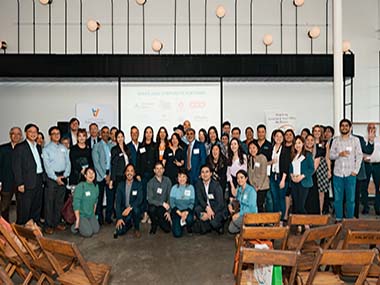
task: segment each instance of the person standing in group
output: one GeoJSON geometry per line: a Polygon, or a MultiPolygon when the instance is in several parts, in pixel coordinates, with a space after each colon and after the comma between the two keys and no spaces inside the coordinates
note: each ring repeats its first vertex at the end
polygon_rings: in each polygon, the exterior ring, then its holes
{"type": "Polygon", "coordinates": [[[238,139],[236,138],[232,138],[230,142],[228,154],[227,167],[227,180],[229,187],[229,197],[235,197],[234,193],[236,192],[236,188],[238,184],[236,175],[239,170],[242,170],[247,171],[247,157],[244,153],[240,143],[238,139]]]}
{"type": "Polygon", "coordinates": [[[58,127],[54,126],[49,129],[50,142],[43,148],[43,161],[47,176],[47,187],[45,190],[45,232],[48,234],[53,234],[55,229],[60,231],[65,230],[65,226],[61,222],[61,209],[63,208],[66,191],[67,179],[70,175],[71,167],[70,159],[68,150],[64,145],[60,143],[60,131],[58,127]]]}
{"type": "MultiPolygon", "coordinates": [[[[286,191],[287,193],[289,168],[291,160],[291,154],[288,149],[284,148],[284,133],[280,130],[275,130],[273,134],[274,136],[274,143],[272,153],[271,164],[270,187],[270,191],[272,198],[273,203],[273,207],[272,211],[277,212],[281,212],[281,219],[284,219],[286,210],[285,201],[286,191]]],[[[271,211],[270,205],[268,210],[271,211]]]]}
{"type": "Polygon", "coordinates": [[[229,142],[229,135],[226,133],[222,133],[221,138],[221,151],[223,155],[227,158],[228,158],[229,142]]]}
{"type": "Polygon", "coordinates": [[[44,147],[45,143],[45,139],[44,134],[40,131],[39,130],[36,141],[38,145],[40,145],[42,149],[44,147]]]}
{"type": "Polygon", "coordinates": [[[108,224],[112,224],[112,216],[114,209],[114,191],[109,189],[110,178],[111,158],[111,145],[109,141],[110,132],[108,126],[101,127],[101,141],[95,145],[92,151],[92,157],[96,174],[97,183],[99,187],[99,194],[97,206],[97,212],[99,224],[102,225],[104,224],[103,206],[104,193],[106,193],[106,213],[105,220],[108,224]]]}
{"type": "Polygon", "coordinates": [[[218,144],[221,146],[221,142],[219,141],[218,132],[215,126],[210,126],[208,130],[208,140],[206,144],[205,143],[206,151],[206,155],[209,155],[212,147],[213,145],[218,144]]]}
{"type": "Polygon", "coordinates": [[[186,132],[187,139],[188,143],[186,150],[185,161],[185,165],[190,177],[190,184],[194,185],[199,179],[200,171],[200,167],[205,164],[206,158],[206,153],[205,146],[197,140],[195,140],[195,130],[189,127],[186,132]]]}
{"type": "Polygon", "coordinates": [[[12,169],[12,157],[14,154],[14,149],[17,144],[21,142],[22,136],[22,130],[18,127],[12,127],[9,132],[10,142],[7,143],[0,146],[0,214],[5,220],[9,222],[9,210],[14,193],[17,191],[15,181],[14,175],[12,169]]]}
{"type": "Polygon", "coordinates": [[[267,175],[267,167],[268,163],[265,155],[261,154],[257,154],[259,147],[257,141],[251,141],[248,146],[249,151],[248,160],[247,167],[248,165],[248,175],[250,184],[256,189],[257,193],[257,200],[258,212],[265,212],[265,204],[267,193],[269,190],[269,178],[267,175]]]}
{"type": "Polygon", "coordinates": [[[291,155],[291,162],[289,171],[291,179],[291,192],[293,204],[293,214],[306,214],[305,205],[309,190],[313,185],[313,181],[312,176],[314,172],[314,162],[311,153],[305,150],[305,141],[302,136],[296,136],[294,148],[291,155]]]}
{"type": "Polygon", "coordinates": [[[376,126],[374,123],[370,123],[367,127],[368,134],[366,139],[368,143],[372,141],[374,142],[374,149],[371,155],[365,155],[364,159],[366,174],[366,182],[364,186],[361,190],[361,197],[363,206],[363,210],[362,214],[369,214],[368,197],[368,188],[371,176],[372,176],[375,187],[375,214],[380,217],[380,137],[376,135],[376,126]]]}
{"type": "Polygon", "coordinates": [[[114,233],[114,238],[116,238],[120,235],[124,235],[133,225],[134,229],[134,235],[137,239],[141,237],[140,226],[141,213],[141,208],[143,201],[143,195],[142,186],[140,182],[135,179],[135,169],[132,164],[128,164],[125,169],[125,181],[121,181],[118,185],[116,197],[116,219],[117,217],[116,229],[114,233]]]}
{"type": "Polygon", "coordinates": [[[195,213],[198,219],[200,227],[200,233],[204,234],[213,230],[220,234],[224,234],[224,223],[226,216],[226,212],[224,200],[224,192],[221,187],[219,183],[212,179],[212,173],[210,167],[207,165],[203,165],[201,168],[201,180],[199,180],[195,186],[196,192],[197,202],[195,208],[195,213]]]}
{"type": "Polygon", "coordinates": [[[234,208],[232,202],[228,206],[229,211],[232,217],[232,219],[229,225],[228,230],[231,234],[239,233],[242,226],[244,214],[249,213],[257,213],[257,194],[255,189],[248,182],[248,173],[242,169],[237,172],[236,177],[237,175],[238,188],[234,191],[233,195],[236,196],[236,199],[239,203],[239,209],[234,208]]]}
{"type": "Polygon", "coordinates": [[[118,183],[124,179],[124,174],[125,166],[129,164],[130,153],[128,148],[125,142],[124,131],[118,130],[115,135],[117,144],[111,148],[111,160],[110,179],[109,188],[116,190],[118,183]]]}
{"type": "Polygon", "coordinates": [[[243,142],[246,146],[248,150],[249,143],[250,144],[253,140],[254,142],[254,132],[252,127],[248,126],[247,128],[246,126],[245,133],[246,138],[243,142]]]}
{"type": "Polygon", "coordinates": [[[162,127],[159,128],[157,135],[156,140],[158,155],[158,159],[161,163],[163,161],[164,157],[165,150],[169,147],[168,133],[166,128],[162,126],[162,127]]]}
{"type": "Polygon", "coordinates": [[[271,144],[266,138],[266,126],[263,124],[259,124],[256,129],[257,133],[257,142],[259,146],[259,149],[258,154],[264,154],[266,157],[268,162],[270,162],[272,158],[272,148],[273,148],[271,144]]]}
{"type": "Polygon", "coordinates": [[[147,187],[148,213],[151,220],[151,225],[150,234],[155,234],[157,230],[158,226],[166,233],[170,232],[171,228],[170,223],[170,196],[170,192],[172,184],[169,178],[163,175],[165,170],[162,162],[156,162],[154,169],[155,176],[148,182],[147,187]]]}
{"type": "Polygon", "coordinates": [[[165,168],[165,176],[169,177],[173,185],[177,183],[178,170],[184,166],[185,154],[183,149],[180,145],[181,140],[180,136],[176,133],[173,133],[169,142],[169,147],[165,149],[164,155],[163,164],[165,168]]]}
{"type": "Polygon", "coordinates": [[[127,145],[130,151],[130,163],[132,163],[136,168],[137,162],[137,155],[138,149],[140,144],[138,140],[139,138],[139,129],[135,126],[133,126],[130,128],[130,132],[131,140],[127,145]]]}
{"type": "Polygon", "coordinates": [[[351,135],[352,122],[347,119],[342,119],[339,124],[341,135],[335,138],[332,143],[330,153],[330,159],[335,161],[333,182],[334,188],[334,205],[336,216],[336,221],[341,222],[344,216],[343,207],[343,199],[345,196],[346,202],[346,209],[345,218],[353,218],[354,214],[355,198],[356,177],[360,169],[363,156],[359,139],[351,135]]]}
{"type": "Polygon", "coordinates": [[[241,141],[241,131],[239,127],[234,127],[231,132],[231,137],[232,139],[235,138],[237,139],[245,155],[246,153],[246,156],[248,152],[248,148],[246,144],[241,141]]]}
{"type": "Polygon", "coordinates": [[[77,186],[74,193],[73,203],[73,207],[76,219],[75,223],[72,225],[71,230],[74,233],[79,232],[82,236],[86,237],[90,237],[94,234],[99,233],[99,224],[97,220],[95,215],[99,192],[98,185],[95,185],[94,181],[95,181],[96,174],[94,169],[90,167],[84,169],[84,173],[85,181],[80,182],[77,186]]]}
{"type": "Polygon", "coordinates": [[[71,118],[69,124],[69,130],[68,134],[63,135],[63,137],[66,137],[70,139],[70,147],[71,147],[76,144],[77,144],[77,135],[80,124],[79,120],[78,119],[74,117],[75,118],[71,118]]]}
{"type": "Polygon", "coordinates": [[[71,170],[69,180],[70,186],[76,186],[79,182],[84,181],[84,173],[85,169],[89,167],[93,167],[93,164],[91,150],[89,146],[86,141],[87,133],[85,129],[78,129],[78,133],[77,137],[78,143],[71,148],[69,153],[71,165],[71,170]]]}
{"type": "Polygon", "coordinates": [[[89,133],[90,135],[86,142],[87,145],[90,149],[91,150],[93,149],[94,145],[100,141],[99,136],[99,132],[98,125],[95,123],[91,123],[89,126],[89,133]]]}
{"type": "Polygon", "coordinates": [[[224,123],[223,121],[222,128],[222,133],[224,133],[228,135],[229,137],[231,134],[231,123],[229,121],[225,121],[224,123]]]}
{"type": "Polygon", "coordinates": [[[139,147],[137,157],[137,163],[136,170],[137,180],[141,181],[142,185],[143,197],[142,214],[143,213],[142,223],[145,223],[149,221],[149,218],[147,213],[148,209],[147,196],[147,183],[154,175],[153,169],[155,164],[158,160],[158,156],[157,147],[153,140],[153,130],[151,126],[147,126],[144,131],[143,140],[139,147]]]}
{"type": "Polygon", "coordinates": [[[26,138],[24,141],[16,145],[14,151],[12,158],[12,168],[18,193],[16,194],[17,204],[17,217],[16,224],[23,225],[32,218],[37,223],[39,223],[42,204],[41,205],[42,197],[42,190],[44,170],[41,156],[42,152],[41,146],[37,145],[36,140],[39,129],[36,125],[31,123],[26,125],[24,130],[26,138]]]}
{"type": "Polygon", "coordinates": [[[203,128],[201,128],[198,132],[198,138],[199,142],[203,143],[205,145],[205,149],[207,144],[209,139],[208,140],[208,135],[205,129],[203,128]]]}
{"type": "Polygon", "coordinates": [[[195,192],[194,188],[189,182],[189,178],[187,173],[185,169],[181,169],[178,173],[178,183],[171,188],[170,195],[171,216],[172,224],[172,232],[174,237],[181,237],[183,234],[183,227],[186,226],[188,233],[192,234],[192,227],[194,219],[194,214],[195,192]]]}
{"type": "MultiPolygon", "coordinates": [[[[291,153],[292,150],[295,142],[295,135],[293,130],[291,129],[289,129],[285,131],[284,136],[284,142],[285,140],[284,148],[286,152],[291,153]]],[[[288,220],[289,212],[291,204],[291,187],[290,183],[289,183],[287,188],[285,200],[286,209],[285,211],[284,220],[286,221],[288,220]]]]}
{"type": "Polygon", "coordinates": [[[114,126],[110,129],[110,136],[109,141],[110,139],[111,149],[112,147],[117,145],[116,136],[116,132],[117,134],[118,128],[114,126]]]}
{"type": "Polygon", "coordinates": [[[220,145],[218,144],[214,144],[211,149],[211,151],[209,155],[206,160],[207,165],[209,166],[212,174],[212,179],[219,183],[223,191],[223,196],[226,192],[227,186],[227,158],[222,154],[220,145]]]}

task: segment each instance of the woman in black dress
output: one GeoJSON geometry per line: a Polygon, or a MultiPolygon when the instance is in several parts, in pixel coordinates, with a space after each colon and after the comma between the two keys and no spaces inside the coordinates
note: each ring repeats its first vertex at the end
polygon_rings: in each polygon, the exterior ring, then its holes
{"type": "Polygon", "coordinates": [[[181,138],[180,137],[177,133],[173,133],[169,142],[170,142],[169,147],[165,149],[163,161],[163,164],[165,168],[165,176],[169,177],[173,185],[177,184],[177,178],[179,169],[183,167],[184,163],[185,154],[183,149],[180,145],[181,138]]]}

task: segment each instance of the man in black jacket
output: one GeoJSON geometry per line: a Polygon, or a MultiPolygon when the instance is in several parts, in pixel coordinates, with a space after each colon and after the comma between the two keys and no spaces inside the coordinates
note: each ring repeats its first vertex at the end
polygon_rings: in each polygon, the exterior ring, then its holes
{"type": "Polygon", "coordinates": [[[12,168],[12,159],[13,151],[16,145],[21,141],[22,137],[22,130],[18,127],[12,127],[9,133],[10,135],[10,142],[0,146],[0,194],[1,198],[0,203],[0,212],[2,217],[9,222],[9,209],[12,199],[13,195],[16,191],[16,187],[13,173],[12,168]]]}
{"type": "Polygon", "coordinates": [[[203,165],[201,168],[201,179],[196,184],[196,200],[195,213],[199,221],[200,229],[200,233],[204,234],[213,230],[214,230],[220,234],[224,232],[223,228],[226,214],[226,210],[223,197],[223,191],[219,183],[211,179],[212,175],[210,167],[207,165],[203,165]]]}
{"type": "Polygon", "coordinates": [[[32,219],[36,222],[39,222],[42,204],[42,192],[43,176],[44,172],[41,154],[43,149],[36,143],[36,140],[39,129],[35,124],[27,124],[24,130],[26,137],[24,141],[16,145],[12,159],[12,167],[17,188],[17,192],[16,196],[17,202],[17,218],[16,223],[21,225],[25,224],[28,220],[32,219]]]}

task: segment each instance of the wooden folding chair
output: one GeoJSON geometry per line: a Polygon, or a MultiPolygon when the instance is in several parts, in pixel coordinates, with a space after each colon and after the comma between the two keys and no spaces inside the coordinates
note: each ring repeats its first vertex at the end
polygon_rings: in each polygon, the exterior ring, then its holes
{"type": "MultiPolygon", "coordinates": [[[[370,249],[380,245],[380,232],[376,231],[353,231],[349,230],[343,243],[342,250],[354,249],[370,249]]],[[[358,276],[360,272],[360,267],[353,265],[345,265],[340,268],[342,276],[358,276]]],[[[380,262],[378,254],[373,265],[372,264],[368,273],[368,277],[378,278],[380,275],[380,268],[379,264],[380,262]]]]}
{"type": "MultiPolygon", "coordinates": [[[[330,220],[330,215],[311,215],[295,214],[291,214],[290,216],[289,214],[288,224],[291,228],[291,230],[293,226],[306,226],[304,225],[313,226],[321,226],[328,225],[328,224],[330,220]]],[[[298,234],[298,235],[292,232],[291,231],[289,236],[288,243],[288,247],[291,249],[295,249],[298,245],[302,236],[302,235],[298,234]]]]}
{"type": "MultiPolygon", "coordinates": [[[[315,256],[319,248],[325,249],[330,249],[336,235],[341,229],[341,224],[333,224],[330,225],[312,228],[305,231],[300,240],[300,241],[295,250],[300,251],[301,253],[298,269],[302,271],[311,269],[315,256]]],[[[287,245],[286,249],[294,250],[287,245]]]]}
{"type": "Polygon", "coordinates": [[[0,250],[1,250],[4,257],[8,260],[8,264],[5,269],[9,277],[12,278],[12,277],[16,271],[20,277],[24,280],[22,284],[29,284],[34,277],[40,283],[40,274],[31,266],[30,261],[25,254],[22,249],[16,242],[12,237],[10,233],[5,229],[3,225],[0,225],[0,236],[4,239],[6,243],[12,251],[6,249],[4,245],[0,250]]]}
{"type": "Polygon", "coordinates": [[[0,285],[12,285],[14,284],[8,275],[2,267],[0,265],[0,285]]]}
{"type": "MultiPolygon", "coordinates": [[[[255,264],[272,265],[278,265],[287,267],[291,267],[291,271],[290,275],[285,277],[287,282],[286,284],[293,285],[295,280],[297,271],[297,258],[299,255],[299,253],[294,251],[272,250],[262,249],[257,249],[241,247],[240,250],[240,254],[238,271],[236,283],[237,285],[244,284],[248,284],[248,280],[247,273],[251,270],[252,276],[253,274],[252,269],[245,270],[243,270],[243,265],[255,264]]],[[[250,284],[258,284],[257,280],[252,280],[250,284]]]]}
{"type": "Polygon", "coordinates": [[[107,284],[110,276],[111,267],[110,265],[91,262],[86,261],[77,247],[74,243],[58,240],[49,239],[42,237],[38,237],[38,240],[42,249],[47,256],[52,266],[58,275],[57,280],[62,284],[78,285],[93,284],[107,284]],[[56,253],[57,254],[73,258],[76,260],[76,264],[66,271],[62,268],[55,257],[56,253]]]}
{"type": "Polygon", "coordinates": [[[340,279],[338,270],[336,273],[328,271],[323,272],[319,271],[320,267],[324,265],[340,266],[345,265],[351,265],[360,266],[361,268],[359,275],[354,285],[362,285],[366,279],[370,267],[376,255],[376,250],[325,250],[319,249],[312,268],[310,272],[300,272],[299,276],[302,280],[302,284],[309,285],[340,285],[346,283],[340,279]]]}
{"type": "MultiPolygon", "coordinates": [[[[41,232],[27,228],[23,226],[12,224],[12,228],[15,233],[20,240],[27,251],[31,258],[31,265],[37,270],[43,273],[41,276],[42,280],[46,279],[50,284],[54,284],[53,278],[55,279],[56,272],[50,263],[47,257],[43,252],[38,242],[37,238],[42,236],[41,232]]],[[[54,255],[61,267],[65,270],[70,267],[74,263],[74,259],[69,257],[58,255],[54,255]]]]}
{"type": "MultiPolygon", "coordinates": [[[[248,213],[244,214],[243,218],[243,222],[242,226],[279,226],[280,224],[281,215],[280,211],[275,213],[248,213]]],[[[240,234],[235,235],[235,245],[237,248],[240,234]]]]}

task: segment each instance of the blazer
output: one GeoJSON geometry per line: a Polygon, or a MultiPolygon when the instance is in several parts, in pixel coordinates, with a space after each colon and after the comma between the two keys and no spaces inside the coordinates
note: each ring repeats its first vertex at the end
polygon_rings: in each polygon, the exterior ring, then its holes
{"type": "MultiPolygon", "coordinates": [[[[134,145],[133,146],[133,142],[132,141],[128,143],[127,146],[129,148],[130,152],[130,161],[136,168],[137,160],[137,151],[134,145]]],[[[138,149],[140,146],[140,142],[138,142],[138,149]]]]}
{"type": "MultiPolygon", "coordinates": [[[[92,149],[91,144],[92,137],[90,136],[86,141],[86,145],[91,149],[92,149]]],[[[98,137],[96,139],[96,143],[99,143],[101,139],[98,137]]]]}
{"type": "Polygon", "coordinates": [[[14,176],[12,169],[12,162],[13,150],[12,145],[10,142],[0,146],[0,181],[2,184],[2,191],[5,192],[12,192],[12,187],[15,185],[14,176]]]}
{"type": "MultiPolygon", "coordinates": [[[[193,145],[191,157],[191,169],[189,173],[190,179],[190,183],[194,185],[198,180],[199,179],[200,171],[201,166],[205,164],[206,160],[206,152],[204,144],[198,141],[199,140],[194,140],[193,145]]],[[[187,144],[185,151],[185,163],[184,165],[186,169],[187,163],[187,150],[189,146],[187,144]]]]}
{"type": "MultiPolygon", "coordinates": [[[[309,188],[313,186],[313,179],[312,177],[315,170],[314,167],[314,161],[311,153],[307,151],[305,157],[305,158],[301,163],[301,174],[302,174],[306,177],[300,181],[301,185],[306,188],[309,188]]],[[[292,173],[294,171],[292,163],[290,163],[289,172],[292,173]]]]}
{"type": "MultiPolygon", "coordinates": [[[[117,146],[112,147],[111,152],[111,179],[112,181],[116,181],[116,177],[118,176],[122,176],[124,175],[124,171],[126,164],[125,160],[124,155],[119,145],[115,145],[117,146]]],[[[124,145],[126,154],[127,154],[128,160],[130,159],[129,148],[125,146],[124,145]]]]}
{"type": "MultiPolygon", "coordinates": [[[[360,143],[363,154],[367,154],[369,155],[373,153],[374,149],[374,143],[370,143],[365,141],[365,140],[362,136],[358,135],[352,135],[358,138],[359,138],[360,143]]],[[[357,175],[357,179],[360,180],[365,180],[367,177],[365,167],[364,160],[362,160],[360,169],[358,174],[357,175]]]]}
{"type": "Polygon", "coordinates": [[[250,183],[250,184],[254,186],[256,190],[266,190],[270,188],[269,182],[269,178],[267,174],[267,164],[268,166],[267,160],[264,154],[258,154],[254,161],[252,156],[251,155],[248,159],[248,175],[250,183]]]}
{"type": "MultiPolygon", "coordinates": [[[[14,175],[16,186],[24,185],[26,189],[31,189],[35,188],[36,184],[37,176],[37,166],[34,159],[32,151],[27,141],[25,140],[15,146],[14,152],[12,156],[12,167],[14,175]]],[[[42,167],[44,170],[44,167],[41,154],[42,154],[42,150],[41,146],[37,145],[37,148],[41,162],[42,167]]]]}
{"type": "MultiPolygon", "coordinates": [[[[92,150],[92,158],[94,165],[97,177],[97,181],[99,182],[103,180],[105,178],[107,169],[107,161],[106,154],[104,150],[103,146],[100,142],[96,144],[92,150]]],[[[108,143],[108,147],[110,147],[109,145],[108,143]]]]}
{"type": "Polygon", "coordinates": [[[208,193],[210,197],[207,197],[203,181],[201,180],[198,181],[195,186],[195,190],[197,199],[196,200],[195,213],[199,216],[201,212],[204,212],[207,206],[207,198],[209,198],[209,202],[212,209],[215,213],[223,213],[225,209],[224,199],[223,195],[223,191],[219,183],[211,179],[209,183],[208,193]]]}
{"type": "Polygon", "coordinates": [[[129,205],[136,210],[140,208],[142,204],[143,200],[142,184],[135,180],[132,183],[129,202],[127,204],[125,190],[126,182],[124,181],[120,182],[118,185],[116,192],[116,208],[115,206],[117,220],[121,219],[123,218],[122,214],[123,212],[127,207],[129,205]]]}

